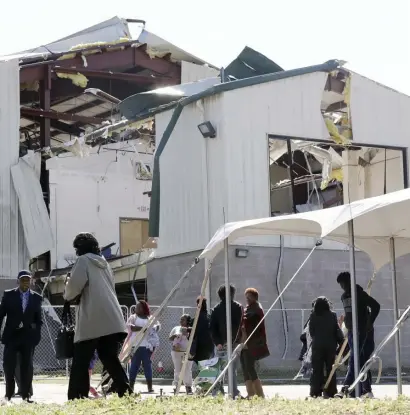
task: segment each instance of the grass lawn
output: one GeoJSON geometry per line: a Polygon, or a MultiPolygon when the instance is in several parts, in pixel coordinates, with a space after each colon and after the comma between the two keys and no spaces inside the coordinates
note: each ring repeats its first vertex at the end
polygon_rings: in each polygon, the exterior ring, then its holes
{"type": "Polygon", "coordinates": [[[321,414],[342,415],[354,415],[358,414],[385,415],[393,414],[404,415],[410,414],[410,400],[405,398],[393,401],[373,400],[362,401],[354,400],[314,400],[310,401],[274,399],[269,400],[237,401],[225,401],[221,398],[216,399],[208,398],[180,397],[176,398],[172,397],[167,399],[147,399],[141,400],[128,398],[122,399],[114,398],[107,400],[90,400],[70,403],[63,406],[51,405],[26,404],[0,407],[0,414],[15,415],[28,415],[32,414],[51,415],[63,415],[67,414],[84,415],[100,414],[115,415],[138,414],[157,415],[176,414],[214,415],[218,414],[299,415],[317,415],[321,414]]]}

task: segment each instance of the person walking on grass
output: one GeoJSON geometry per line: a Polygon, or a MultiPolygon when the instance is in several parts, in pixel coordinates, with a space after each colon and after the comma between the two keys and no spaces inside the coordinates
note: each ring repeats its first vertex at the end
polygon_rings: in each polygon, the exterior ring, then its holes
{"type": "MultiPolygon", "coordinates": [[[[153,393],[152,355],[159,346],[159,339],[158,332],[160,328],[160,324],[156,324],[146,332],[142,341],[131,359],[131,363],[129,375],[131,389],[134,390],[135,381],[141,365],[142,364],[147,385],[148,393],[153,393]]],[[[141,299],[137,304],[134,313],[128,318],[127,325],[128,329],[131,335],[135,335],[145,327],[148,323],[151,315],[149,306],[147,302],[141,299]]]]}
{"type": "Polygon", "coordinates": [[[34,351],[41,339],[42,315],[42,297],[38,294],[30,289],[32,275],[30,271],[24,270],[19,272],[17,279],[18,284],[17,288],[5,291],[0,305],[0,330],[4,319],[6,319],[5,326],[2,335],[2,343],[4,344],[3,359],[3,364],[6,387],[6,398],[9,402],[15,393],[15,376],[17,361],[19,357],[20,379],[20,391],[22,399],[27,402],[31,402],[33,371],[33,359],[34,351]]]}
{"type": "Polygon", "coordinates": [[[126,331],[126,327],[121,308],[115,290],[114,275],[109,265],[101,253],[97,239],[90,233],[81,233],[74,238],[73,246],[78,257],[72,269],[70,278],[67,278],[64,295],[65,301],[76,301],[76,323],[74,341],[74,351],[69,381],[68,400],[88,398],[90,387],[89,366],[96,350],[99,358],[113,380],[117,392],[120,397],[131,392],[127,376],[118,356],[118,343],[123,337],[126,331]]]}
{"type": "Polygon", "coordinates": [[[247,305],[244,310],[241,329],[242,338],[240,343],[244,343],[249,338],[241,353],[240,360],[248,396],[249,399],[255,395],[264,399],[264,394],[262,384],[258,376],[255,365],[260,360],[269,356],[264,320],[264,312],[258,300],[260,295],[257,290],[253,288],[248,288],[245,292],[245,296],[247,305]]]}
{"type": "MultiPolygon", "coordinates": [[[[226,302],[226,294],[225,285],[221,285],[217,291],[220,301],[214,308],[212,311],[210,319],[210,329],[213,342],[219,354],[226,350],[227,346],[227,333],[226,310],[227,305],[226,302]]],[[[230,286],[231,302],[230,306],[231,310],[232,340],[232,346],[235,350],[239,337],[243,311],[242,306],[234,300],[236,290],[232,283],[230,286]]],[[[232,362],[234,374],[233,379],[233,398],[239,397],[240,395],[237,385],[237,369],[236,371],[237,361],[232,362]]],[[[221,388],[220,392],[224,393],[223,384],[219,387],[221,388]]]]}
{"type": "MultiPolygon", "coordinates": [[[[380,311],[380,304],[372,297],[366,293],[360,285],[356,285],[357,310],[358,324],[359,350],[359,362],[361,369],[373,352],[375,347],[374,336],[374,323],[378,316],[380,311]]],[[[345,326],[348,331],[348,342],[351,353],[350,354],[347,373],[341,393],[341,397],[346,394],[350,385],[355,381],[354,370],[353,333],[353,328],[351,284],[351,277],[349,272],[342,272],[337,276],[337,281],[343,291],[341,298],[345,312],[344,321],[345,326]]],[[[359,383],[360,392],[360,396],[373,397],[371,372],[369,370],[365,379],[359,383]]],[[[355,397],[355,392],[351,391],[351,397],[355,397]]]]}
{"type": "MultiPolygon", "coordinates": [[[[207,302],[205,298],[203,298],[201,308],[199,315],[198,320],[190,353],[192,356],[192,361],[198,365],[200,361],[205,361],[211,358],[214,350],[214,346],[212,340],[209,327],[210,323],[210,318],[208,314],[207,307],[207,302]]],[[[197,307],[201,301],[201,297],[198,297],[196,301],[197,307]]]]}
{"type": "Polygon", "coordinates": [[[180,376],[182,376],[186,391],[187,394],[192,394],[192,385],[193,381],[192,376],[192,360],[188,360],[186,364],[185,373],[181,373],[185,354],[187,351],[191,329],[191,317],[187,314],[183,314],[180,319],[180,325],[174,327],[170,332],[169,339],[171,341],[172,345],[171,355],[174,367],[174,377],[173,384],[175,393],[177,388],[180,376]]]}
{"type": "Polygon", "coordinates": [[[318,297],[315,301],[308,325],[311,338],[311,355],[312,373],[310,379],[310,397],[317,398],[323,396],[327,398],[333,398],[337,392],[336,378],[336,374],[334,373],[326,390],[322,390],[330,374],[336,357],[337,349],[344,342],[344,336],[339,326],[336,314],[331,309],[330,301],[325,297],[318,297]]]}

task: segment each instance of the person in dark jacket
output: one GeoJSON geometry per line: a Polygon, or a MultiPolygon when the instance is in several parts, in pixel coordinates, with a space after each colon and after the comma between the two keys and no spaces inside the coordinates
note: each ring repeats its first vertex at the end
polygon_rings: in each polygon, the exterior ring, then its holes
{"type": "MultiPolygon", "coordinates": [[[[211,313],[210,324],[211,336],[216,349],[220,352],[226,349],[227,339],[226,310],[226,297],[225,284],[219,287],[217,292],[221,301],[215,306],[211,313]]],[[[240,329],[242,317],[242,305],[233,300],[236,292],[234,285],[230,285],[231,303],[231,313],[232,335],[233,348],[239,340],[240,329]]],[[[236,362],[233,362],[234,370],[234,394],[233,398],[239,396],[239,391],[237,387],[236,366],[236,362]]]]}
{"type": "MultiPolygon", "coordinates": [[[[203,299],[199,316],[190,353],[194,362],[198,365],[198,362],[210,359],[213,353],[214,347],[211,336],[210,329],[210,320],[207,309],[207,303],[206,299],[203,299]]],[[[197,307],[201,299],[201,297],[197,297],[197,307]]]]}
{"type": "Polygon", "coordinates": [[[264,399],[264,394],[262,384],[256,371],[255,365],[257,361],[269,356],[264,320],[264,313],[258,301],[259,295],[258,291],[253,288],[248,288],[245,292],[247,305],[243,312],[242,337],[242,343],[249,339],[243,349],[240,358],[243,374],[248,395],[248,399],[255,395],[264,399]]]}
{"type": "MultiPolygon", "coordinates": [[[[380,311],[380,304],[373,298],[366,293],[360,285],[356,285],[357,303],[358,330],[359,344],[359,363],[361,369],[373,352],[375,347],[374,336],[374,323],[380,311]]],[[[345,312],[344,321],[346,327],[348,331],[348,342],[350,350],[353,351],[353,334],[352,311],[351,285],[350,272],[343,272],[338,275],[337,280],[343,291],[341,298],[345,312]]],[[[351,351],[349,361],[348,370],[342,390],[342,394],[346,392],[348,388],[355,380],[354,371],[354,355],[351,351]]],[[[364,381],[359,383],[360,387],[360,395],[365,395],[368,397],[373,397],[371,384],[372,384],[371,372],[369,370],[364,381]]],[[[351,394],[352,397],[356,396],[354,391],[351,394]]]]}
{"type": "Polygon", "coordinates": [[[24,270],[18,274],[18,286],[16,289],[6,290],[1,301],[0,308],[0,329],[5,318],[6,320],[2,336],[2,343],[4,344],[3,359],[3,363],[6,386],[6,399],[10,400],[13,396],[15,392],[15,373],[17,361],[17,354],[20,354],[20,390],[22,399],[28,402],[32,402],[30,398],[33,375],[33,355],[35,350],[41,339],[42,315],[42,297],[38,294],[30,289],[31,280],[32,276],[30,271],[24,270]]]}
{"type": "Polygon", "coordinates": [[[336,314],[331,311],[331,306],[329,300],[325,297],[318,297],[315,302],[314,307],[309,322],[309,331],[312,341],[311,345],[312,357],[312,372],[310,380],[310,396],[316,398],[322,396],[322,392],[325,397],[334,397],[337,392],[336,379],[336,375],[333,374],[327,389],[323,391],[323,386],[330,374],[335,360],[337,347],[343,343],[344,337],[338,323],[336,314]],[[326,375],[324,378],[324,371],[326,375]]]}

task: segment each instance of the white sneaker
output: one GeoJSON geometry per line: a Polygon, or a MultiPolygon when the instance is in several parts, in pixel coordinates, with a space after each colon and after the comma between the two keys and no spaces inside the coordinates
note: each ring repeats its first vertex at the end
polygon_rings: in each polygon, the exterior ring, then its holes
{"type": "Polygon", "coordinates": [[[361,396],[362,398],[373,399],[374,399],[374,395],[373,392],[368,392],[361,396]]]}

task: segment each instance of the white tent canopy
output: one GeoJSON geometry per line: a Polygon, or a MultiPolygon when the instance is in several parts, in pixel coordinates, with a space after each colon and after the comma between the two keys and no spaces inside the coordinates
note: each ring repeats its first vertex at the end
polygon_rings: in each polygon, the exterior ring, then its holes
{"type": "Polygon", "coordinates": [[[220,227],[198,258],[213,259],[224,247],[225,237],[231,245],[239,238],[258,235],[293,235],[314,237],[319,239],[326,238],[348,244],[349,240],[348,224],[349,220],[354,220],[355,246],[369,255],[376,271],[390,262],[389,244],[392,236],[395,240],[395,254],[396,258],[410,253],[410,220],[407,219],[410,211],[410,188],[380,196],[353,202],[349,204],[326,209],[303,213],[283,216],[228,223],[220,227]]]}

